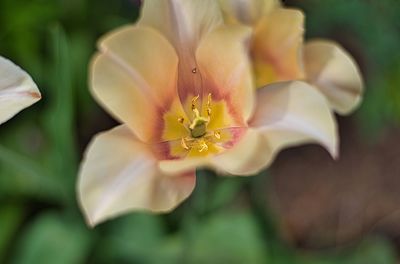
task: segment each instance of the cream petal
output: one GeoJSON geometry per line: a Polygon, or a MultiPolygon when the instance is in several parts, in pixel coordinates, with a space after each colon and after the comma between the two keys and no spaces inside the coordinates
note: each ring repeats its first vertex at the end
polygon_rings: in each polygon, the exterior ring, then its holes
{"type": "Polygon", "coordinates": [[[217,1],[213,0],[145,0],[139,24],[149,26],[154,28],[161,32],[174,46],[179,57],[178,91],[182,102],[186,102],[188,97],[201,96],[203,87],[202,82],[202,78],[200,73],[193,74],[197,68],[197,63],[195,57],[195,52],[199,42],[203,36],[207,34],[222,23],[222,16],[217,1]]]}
{"type": "Polygon", "coordinates": [[[336,43],[325,40],[316,40],[306,43],[304,50],[304,57],[307,79],[313,84],[318,87],[323,94],[327,97],[333,109],[340,114],[348,114],[354,110],[360,103],[363,91],[363,83],[360,71],[356,63],[349,53],[336,43]]]}
{"type": "Polygon", "coordinates": [[[9,60],[0,56],[0,124],[8,120],[23,109],[38,101],[42,97],[36,85],[30,76],[23,70],[9,60]]]}
{"type": "Polygon", "coordinates": [[[124,124],[109,131],[98,134],[90,144],[86,152],[81,166],[77,188],[79,201],[88,223],[92,226],[111,218],[135,210],[147,210],[155,212],[169,212],[190,195],[195,185],[195,172],[193,171],[171,177],[168,177],[158,169],[157,162],[148,144],[139,141],[124,124]]]}
{"type": "Polygon", "coordinates": [[[251,66],[248,57],[246,42],[250,37],[251,33],[251,29],[243,26],[222,26],[204,37],[200,44],[196,54],[199,69],[202,75],[205,94],[211,93],[214,99],[226,99],[232,106],[235,112],[240,113],[243,118],[247,121],[253,113],[254,103],[254,87],[252,77],[251,66]]]}
{"type": "Polygon", "coordinates": [[[306,83],[298,81],[273,84],[258,90],[257,103],[257,109],[250,125],[264,136],[269,145],[273,155],[283,148],[308,143],[315,142],[324,146],[335,159],[338,154],[338,138],[336,124],[334,117],[324,96],[314,87],[306,83]]]}
{"type": "Polygon", "coordinates": [[[293,9],[277,8],[268,15],[263,17],[258,24],[255,30],[252,50],[253,62],[255,66],[257,85],[265,85],[274,81],[282,81],[302,79],[304,76],[302,61],[302,51],[304,28],[304,16],[301,11],[293,9]],[[273,70],[264,70],[269,68],[273,70]]]}
{"type": "Polygon", "coordinates": [[[225,19],[229,22],[237,22],[248,25],[256,25],[263,15],[269,14],[272,10],[280,6],[280,0],[219,0],[222,9],[224,14],[225,19]]]}
{"type": "Polygon", "coordinates": [[[141,17],[139,21],[139,24],[150,26],[158,30],[169,39],[170,42],[173,43],[179,54],[185,53],[185,49],[190,49],[194,50],[199,40],[214,28],[222,23],[222,16],[218,4],[215,0],[145,0],[143,6],[141,17]]]}
{"type": "Polygon", "coordinates": [[[234,147],[219,155],[214,156],[211,163],[213,167],[222,172],[234,175],[249,176],[254,175],[264,168],[269,165],[273,158],[273,153],[269,143],[258,130],[250,128],[239,142],[234,147]]]}
{"type": "Polygon", "coordinates": [[[178,61],[174,50],[167,40],[154,30],[149,28],[128,26],[115,31],[103,38],[100,44],[100,53],[95,56],[91,65],[91,89],[95,97],[104,106],[118,119],[128,125],[142,141],[151,141],[156,139],[162,124],[162,116],[159,112],[165,108],[167,103],[171,103],[173,98],[176,94],[177,65],[178,61]]]}

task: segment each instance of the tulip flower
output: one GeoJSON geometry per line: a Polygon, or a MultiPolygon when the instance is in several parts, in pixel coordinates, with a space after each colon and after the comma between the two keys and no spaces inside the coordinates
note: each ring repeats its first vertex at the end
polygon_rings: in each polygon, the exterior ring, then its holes
{"type": "Polygon", "coordinates": [[[78,184],[78,199],[88,223],[93,226],[103,221],[134,210],[145,210],[155,212],[167,212],[172,210],[192,193],[196,180],[195,169],[205,167],[212,168],[226,175],[253,175],[269,165],[278,152],[285,147],[314,142],[323,145],[333,156],[337,156],[337,142],[336,125],[328,104],[323,95],[305,82],[296,81],[273,84],[256,91],[253,84],[247,46],[251,31],[249,27],[236,25],[228,26],[223,24],[218,3],[213,0],[145,0],[139,23],[122,27],[108,34],[99,41],[99,52],[94,56],[90,70],[90,89],[97,101],[122,123],[115,128],[97,135],[89,145],[80,169],[78,184]]]}
{"type": "Polygon", "coordinates": [[[227,21],[234,24],[244,24],[250,26],[254,29],[251,47],[251,53],[257,86],[258,88],[277,81],[302,80],[307,81],[322,92],[330,103],[332,109],[341,114],[347,114],[353,111],[360,103],[363,88],[363,84],[360,72],[353,58],[341,46],[334,42],[326,40],[312,40],[305,43],[303,38],[304,28],[304,14],[299,10],[295,9],[283,8],[278,0],[219,0],[227,21]]]}
{"type": "Polygon", "coordinates": [[[27,73],[10,61],[0,56],[0,124],[5,122],[23,109],[31,105],[40,99],[41,97],[40,93],[36,85],[27,73]]]}

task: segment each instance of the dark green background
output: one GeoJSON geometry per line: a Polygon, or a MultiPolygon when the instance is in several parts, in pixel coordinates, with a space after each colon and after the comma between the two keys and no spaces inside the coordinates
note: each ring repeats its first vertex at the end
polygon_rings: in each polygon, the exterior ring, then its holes
{"type": "MultiPolygon", "coordinates": [[[[93,100],[88,91],[87,82],[87,67],[90,57],[95,51],[95,43],[99,36],[120,25],[133,22],[138,15],[139,1],[117,0],[0,0],[0,54],[11,59],[30,73],[44,94],[41,101],[0,127],[0,263],[66,263],[258,263],[291,264],[395,264],[398,251],[396,234],[389,232],[367,232],[350,243],[334,243],[322,249],[303,247],[282,238],[280,224],[283,220],[279,213],[269,208],[267,193],[271,188],[272,172],[249,178],[221,178],[208,171],[199,171],[198,184],[194,195],[173,213],[159,216],[142,213],[132,213],[89,230],[76,204],[75,189],[78,166],[85,146],[94,134],[112,127],[116,124],[93,100]]],[[[400,129],[400,2],[396,0],[291,0],[286,5],[301,7],[307,13],[306,36],[331,38],[338,41],[352,53],[361,66],[366,82],[365,98],[361,107],[354,115],[343,119],[357,127],[362,141],[369,145],[378,142],[386,131],[400,129]]]]}

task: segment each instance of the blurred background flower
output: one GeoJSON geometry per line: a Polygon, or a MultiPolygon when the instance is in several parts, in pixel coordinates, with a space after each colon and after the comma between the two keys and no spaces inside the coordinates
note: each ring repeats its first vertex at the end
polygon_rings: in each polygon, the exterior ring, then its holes
{"type": "Polygon", "coordinates": [[[117,124],[89,96],[87,81],[87,68],[90,56],[94,53],[96,39],[111,29],[136,20],[140,1],[70,0],[51,1],[45,0],[0,0],[0,53],[28,71],[40,88],[43,96],[41,101],[1,126],[0,133],[0,263],[274,263],[327,264],[334,263],[365,264],[394,264],[398,262],[400,230],[399,196],[400,182],[400,143],[398,135],[400,131],[400,26],[400,3],[396,0],[324,0],[286,1],[286,5],[303,9],[306,14],[306,38],[318,37],[334,39],[354,56],[365,78],[366,87],[365,100],[353,116],[339,118],[341,154],[339,161],[332,161],[328,154],[319,146],[304,146],[282,152],[268,173],[250,178],[217,178],[211,171],[200,171],[195,194],[172,214],[158,216],[142,213],[131,214],[98,226],[94,229],[88,229],[75,201],[75,186],[78,163],[89,140],[95,133],[111,128],[117,124]]]}

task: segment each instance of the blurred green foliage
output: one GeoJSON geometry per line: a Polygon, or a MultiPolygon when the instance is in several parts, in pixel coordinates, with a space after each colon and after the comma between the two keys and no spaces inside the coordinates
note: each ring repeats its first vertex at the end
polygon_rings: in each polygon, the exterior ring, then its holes
{"type": "MultiPolygon", "coordinates": [[[[391,264],[396,262],[394,247],[383,237],[369,237],[357,246],[319,252],[303,252],[285,244],[279,237],[272,215],[267,211],[265,190],[269,180],[266,175],[243,179],[217,178],[212,172],[200,171],[195,195],[172,214],[160,216],[138,213],[127,215],[90,230],[86,225],[75,201],[75,182],[82,151],[93,133],[109,128],[114,124],[90,97],[87,86],[87,67],[91,56],[96,50],[96,39],[102,34],[117,26],[134,21],[138,14],[138,1],[117,0],[113,1],[77,0],[0,0],[0,54],[11,59],[28,71],[39,85],[43,94],[43,100],[0,127],[0,263],[177,263],[229,263],[324,264],[391,264]]],[[[334,37],[353,53],[361,64],[364,73],[367,90],[363,104],[356,119],[372,138],[386,127],[398,124],[400,119],[400,53],[396,50],[400,45],[400,3],[396,0],[369,1],[365,0],[307,0],[290,3],[302,5],[307,15],[307,37],[334,37]]]]}

